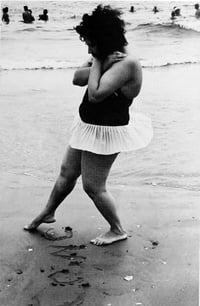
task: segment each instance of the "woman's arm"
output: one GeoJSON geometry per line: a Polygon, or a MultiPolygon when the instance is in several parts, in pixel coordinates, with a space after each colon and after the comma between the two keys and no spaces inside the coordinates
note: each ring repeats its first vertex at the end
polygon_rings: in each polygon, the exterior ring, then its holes
{"type": "Polygon", "coordinates": [[[92,58],[85,63],[79,68],[75,71],[73,79],[73,84],[79,86],[84,86],[88,84],[88,80],[90,72],[90,68],[92,65],[92,58]]]}
{"type": "Polygon", "coordinates": [[[124,86],[125,84],[133,79],[134,83],[137,78],[137,66],[139,65],[136,61],[127,57],[122,60],[115,63],[106,71],[102,75],[102,65],[101,61],[95,58],[92,65],[90,72],[88,83],[88,91],[89,101],[95,103],[100,102],[110,95],[118,89],[124,86]]]}

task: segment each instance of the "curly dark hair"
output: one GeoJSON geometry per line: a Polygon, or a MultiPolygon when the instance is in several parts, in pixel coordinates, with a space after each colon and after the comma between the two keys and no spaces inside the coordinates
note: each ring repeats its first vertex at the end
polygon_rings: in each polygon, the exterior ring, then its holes
{"type": "Polygon", "coordinates": [[[98,5],[93,11],[91,15],[85,14],[83,15],[81,23],[75,27],[76,32],[80,35],[80,39],[83,41],[87,39],[93,44],[96,45],[100,53],[103,58],[115,51],[119,51],[124,52],[124,46],[128,45],[125,35],[125,23],[120,17],[121,13],[118,9],[113,9],[108,5],[106,6],[98,5]]]}

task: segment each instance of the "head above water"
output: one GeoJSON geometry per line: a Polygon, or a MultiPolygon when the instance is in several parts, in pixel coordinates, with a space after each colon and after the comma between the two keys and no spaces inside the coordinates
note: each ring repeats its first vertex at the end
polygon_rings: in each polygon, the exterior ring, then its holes
{"type": "Polygon", "coordinates": [[[81,23],[75,27],[76,32],[80,35],[80,39],[85,42],[91,46],[95,46],[98,51],[98,58],[104,58],[115,51],[119,51],[123,52],[126,45],[127,45],[127,41],[125,37],[125,25],[124,21],[120,17],[121,13],[118,9],[113,9],[109,6],[98,5],[93,11],[90,16],[88,13],[83,15],[81,23]]]}
{"type": "Polygon", "coordinates": [[[199,7],[199,4],[197,2],[194,6],[196,10],[197,9],[198,11],[199,7]]]}
{"type": "Polygon", "coordinates": [[[2,9],[3,13],[8,13],[8,9],[9,11],[8,7],[5,7],[2,9]]]}

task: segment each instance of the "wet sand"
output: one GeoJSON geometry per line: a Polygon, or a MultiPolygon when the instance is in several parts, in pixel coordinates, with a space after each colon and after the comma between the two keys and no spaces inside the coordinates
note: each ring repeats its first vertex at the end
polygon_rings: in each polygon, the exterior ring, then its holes
{"type": "Polygon", "coordinates": [[[1,269],[0,280],[0,306],[30,306],[97,305],[130,306],[134,305],[157,306],[198,306],[198,243],[199,221],[196,216],[199,209],[198,204],[198,192],[185,190],[176,190],[155,186],[120,188],[111,188],[113,195],[117,200],[119,213],[129,236],[128,240],[105,247],[99,247],[89,244],[90,240],[100,233],[107,230],[107,225],[93,205],[89,198],[82,192],[80,184],[56,212],[57,223],[41,225],[36,233],[29,233],[22,230],[23,226],[36,215],[46,201],[51,188],[50,184],[44,187],[44,182],[32,177],[21,177],[21,188],[15,188],[13,184],[14,176],[4,175],[4,182],[1,186],[1,199],[0,246],[1,269]],[[72,229],[71,234],[65,232],[65,226],[72,229]],[[49,237],[43,235],[51,228],[49,237]],[[126,280],[126,276],[132,276],[126,280]]]}

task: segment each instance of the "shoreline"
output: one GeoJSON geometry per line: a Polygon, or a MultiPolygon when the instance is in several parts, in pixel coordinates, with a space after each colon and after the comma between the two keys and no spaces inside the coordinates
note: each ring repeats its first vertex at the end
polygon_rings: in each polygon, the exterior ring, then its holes
{"type": "MultiPolygon", "coordinates": [[[[49,72],[62,71],[60,72],[72,71],[72,73],[80,66],[73,66],[69,65],[67,68],[67,66],[63,68],[63,67],[48,67],[43,66],[34,68],[6,68],[0,69],[0,70],[2,73],[17,72],[31,72],[29,71],[36,72],[49,72]]],[[[199,61],[193,62],[188,61],[188,62],[180,62],[169,63],[151,66],[150,65],[146,65],[146,66],[141,64],[143,70],[148,70],[173,68],[179,68],[180,66],[180,69],[185,66],[199,66],[200,64],[200,62],[199,61]]],[[[129,54],[130,56],[132,55],[130,54],[129,54]]]]}

